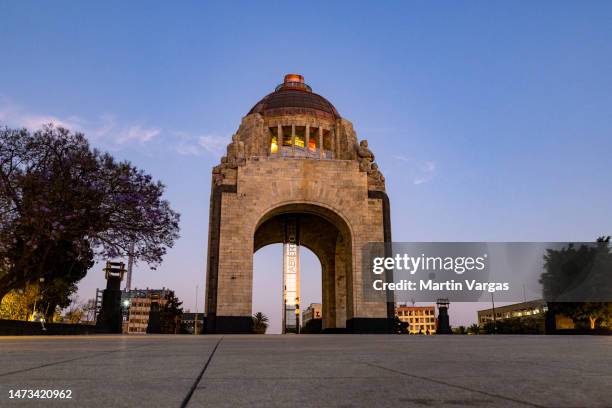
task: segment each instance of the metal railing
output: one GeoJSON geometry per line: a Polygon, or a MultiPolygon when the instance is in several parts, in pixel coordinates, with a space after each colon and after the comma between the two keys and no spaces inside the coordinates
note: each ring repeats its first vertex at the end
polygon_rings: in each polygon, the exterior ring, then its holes
{"type": "Polygon", "coordinates": [[[313,150],[296,146],[280,146],[276,153],[271,153],[271,156],[286,157],[298,157],[320,159],[332,159],[332,151],[328,150],[323,150],[321,155],[319,149],[313,150]]]}
{"type": "Polygon", "coordinates": [[[305,89],[309,91],[310,92],[312,92],[312,88],[304,83],[300,82],[286,82],[279,85],[275,88],[275,91],[285,88],[305,89]]]}

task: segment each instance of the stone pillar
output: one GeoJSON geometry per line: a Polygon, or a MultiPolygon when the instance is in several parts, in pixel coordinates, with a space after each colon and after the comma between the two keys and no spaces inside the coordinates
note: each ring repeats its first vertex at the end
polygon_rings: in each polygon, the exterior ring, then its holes
{"type": "Polygon", "coordinates": [[[292,153],[294,153],[295,147],[295,124],[292,124],[291,127],[291,147],[292,153]]]}
{"type": "Polygon", "coordinates": [[[282,126],[279,124],[277,124],[277,145],[278,147],[277,152],[278,156],[281,156],[281,151],[283,144],[282,126]]]}
{"type": "Polygon", "coordinates": [[[319,142],[319,158],[323,158],[323,130],[321,126],[320,125],[318,129],[319,131],[319,136],[318,134],[319,142]]]}
{"type": "Polygon", "coordinates": [[[309,124],[306,124],[305,129],[305,147],[306,155],[309,156],[310,154],[309,146],[310,130],[309,124]]]}
{"type": "Polygon", "coordinates": [[[447,299],[437,299],[437,305],[439,314],[438,315],[438,326],[436,329],[436,334],[452,334],[452,331],[450,327],[449,320],[448,309],[449,303],[447,299]]]}
{"type": "Polygon", "coordinates": [[[121,291],[120,286],[125,270],[123,263],[108,261],[104,270],[107,281],[106,289],[103,292],[102,305],[101,310],[98,316],[96,324],[101,332],[110,333],[122,333],[121,291]]]}
{"type": "Polygon", "coordinates": [[[337,140],[336,135],[334,129],[331,129],[330,132],[331,143],[332,149],[332,158],[335,159],[337,154],[338,151],[339,153],[339,150],[336,143],[337,143],[337,140]]]}

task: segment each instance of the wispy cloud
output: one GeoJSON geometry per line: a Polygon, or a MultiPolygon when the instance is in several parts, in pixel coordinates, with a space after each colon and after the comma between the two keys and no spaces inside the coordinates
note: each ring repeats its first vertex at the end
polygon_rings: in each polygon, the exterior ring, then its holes
{"type": "Polygon", "coordinates": [[[201,154],[201,150],[198,146],[198,145],[191,143],[180,142],[176,147],[175,149],[178,154],[189,156],[196,156],[201,154]]]}
{"type": "Polygon", "coordinates": [[[222,136],[211,134],[209,135],[203,135],[198,138],[198,143],[202,148],[210,153],[215,154],[220,154],[224,150],[226,146],[229,142],[229,137],[222,136]]]}
{"type": "Polygon", "coordinates": [[[428,182],[432,180],[436,172],[437,167],[435,162],[430,161],[426,161],[419,165],[418,164],[418,168],[419,174],[413,178],[413,184],[417,185],[422,184],[428,182]]]}
{"type": "Polygon", "coordinates": [[[411,162],[413,161],[408,158],[404,156],[397,155],[393,156],[394,159],[405,162],[411,162]]]}
{"type": "Polygon", "coordinates": [[[433,179],[436,173],[437,169],[437,164],[435,161],[427,160],[418,160],[409,158],[404,156],[397,155],[393,158],[407,164],[409,175],[410,173],[412,177],[412,181],[414,185],[418,185],[426,183],[433,179]]]}
{"type": "Polygon", "coordinates": [[[32,130],[36,130],[47,124],[64,127],[73,131],[79,131],[84,133],[93,141],[106,147],[117,147],[131,143],[147,143],[160,134],[161,129],[156,127],[147,127],[142,124],[136,123],[129,124],[118,121],[114,115],[108,114],[101,115],[95,119],[87,119],[76,116],[72,116],[64,118],[51,114],[31,112],[5,97],[0,99],[0,122],[9,126],[18,127],[24,127],[32,130]]]}
{"type": "Polygon", "coordinates": [[[31,129],[37,129],[41,127],[45,124],[50,124],[67,128],[81,130],[82,128],[83,120],[78,117],[62,118],[52,115],[27,112],[23,110],[20,106],[12,102],[7,97],[0,97],[0,121],[10,126],[21,127],[25,127],[31,129]]]}
{"type": "Polygon", "coordinates": [[[160,128],[145,128],[140,125],[133,125],[121,130],[117,133],[116,140],[119,143],[124,143],[132,141],[136,141],[141,143],[145,143],[149,141],[160,133],[160,128]]]}
{"type": "Polygon", "coordinates": [[[225,148],[230,141],[229,137],[216,134],[209,134],[198,136],[193,136],[183,133],[176,133],[176,135],[180,140],[175,149],[178,154],[185,155],[191,155],[198,156],[207,153],[215,156],[219,156],[224,152],[225,148]]]}

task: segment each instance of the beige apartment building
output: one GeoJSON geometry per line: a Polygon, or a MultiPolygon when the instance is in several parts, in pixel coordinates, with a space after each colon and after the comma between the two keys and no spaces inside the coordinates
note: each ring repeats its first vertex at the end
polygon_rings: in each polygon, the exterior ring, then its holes
{"type": "Polygon", "coordinates": [[[322,304],[320,303],[311,303],[309,307],[305,309],[302,315],[302,327],[306,325],[310,320],[317,319],[321,319],[322,317],[322,304]]]}
{"type": "Polygon", "coordinates": [[[398,306],[396,309],[396,316],[403,322],[408,323],[408,329],[410,334],[435,334],[436,329],[435,306],[398,306]]]}
{"type": "Polygon", "coordinates": [[[155,305],[155,310],[164,306],[167,301],[167,297],[174,292],[163,287],[163,289],[136,289],[122,293],[122,308],[127,312],[124,314],[123,333],[132,334],[146,334],[151,313],[152,305],[155,305]]]}
{"type": "Polygon", "coordinates": [[[146,334],[151,306],[151,298],[132,298],[129,310],[129,315],[127,323],[127,333],[132,334],[146,334]]]}

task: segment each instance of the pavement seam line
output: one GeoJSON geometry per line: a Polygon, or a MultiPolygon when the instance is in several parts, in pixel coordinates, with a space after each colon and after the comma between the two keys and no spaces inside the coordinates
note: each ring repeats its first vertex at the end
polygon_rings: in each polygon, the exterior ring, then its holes
{"type": "Polygon", "coordinates": [[[466,391],[473,392],[488,396],[493,398],[502,399],[508,401],[525,405],[532,407],[539,408],[546,408],[545,406],[536,404],[530,402],[512,398],[472,388],[451,383],[446,382],[441,380],[437,380],[432,378],[411,374],[398,370],[386,367],[371,363],[365,362],[361,362],[362,363],[374,367],[409,377],[431,382],[442,385],[459,389],[466,391]]]}
{"type": "Polygon", "coordinates": [[[3,377],[11,375],[48,367],[80,360],[94,358],[99,356],[118,352],[122,351],[126,351],[149,346],[154,345],[154,343],[148,344],[126,348],[121,349],[109,350],[101,352],[96,353],[92,355],[88,355],[65,360],[56,361],[33,367],[22,369],[12,371],[4,373],[0,373],[0,377],[3,377]]]}
{"type": "Polygon", "coordinates": [[[201,371],[189,390],[187,394],[181,403],[180,408],[186,408],[192,396],[199,384],[213,357],[223,338],[222,336],[216,344],[208,358],[201,371]]]}

